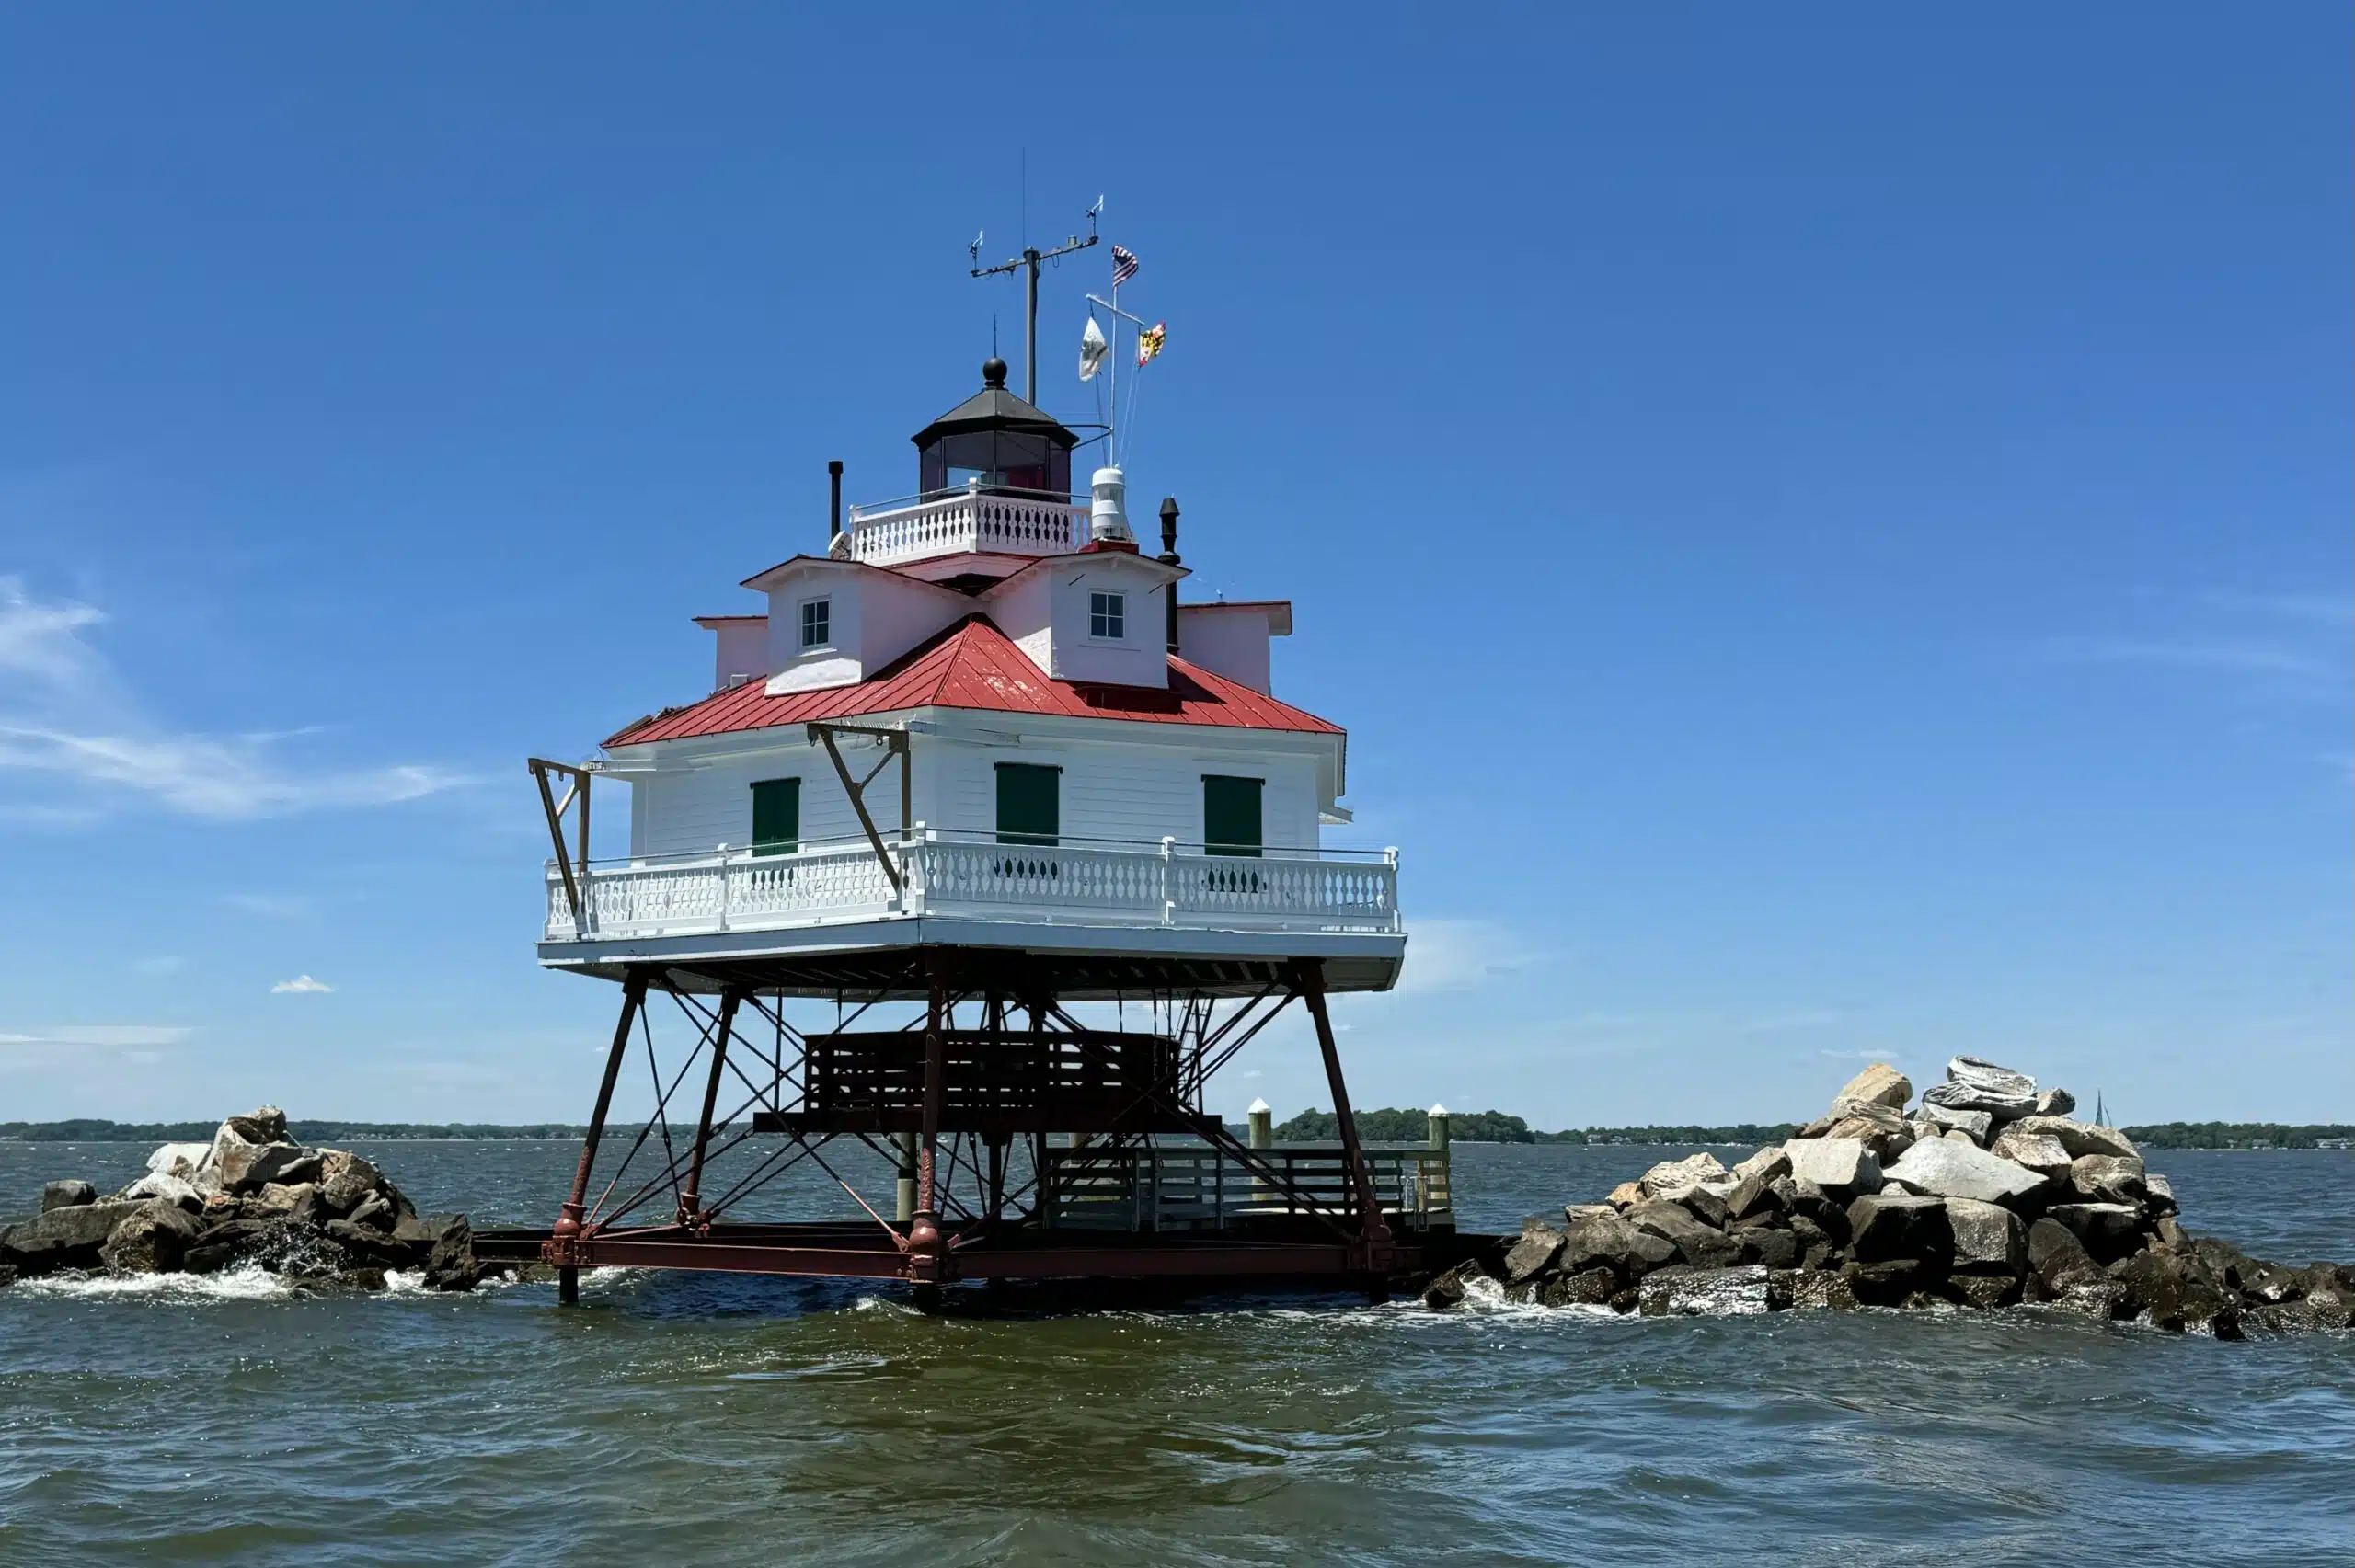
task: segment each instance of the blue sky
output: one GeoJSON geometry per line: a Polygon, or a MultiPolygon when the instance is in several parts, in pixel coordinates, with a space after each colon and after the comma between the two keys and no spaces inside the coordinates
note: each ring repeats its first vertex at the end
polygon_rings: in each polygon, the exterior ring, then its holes
{"type": "MultiPolygon", "coordinates": [[[[710,651],[690,615],[756,608],[737,579],[822,537],[826,458],[845,458],[854,499],[910,489],[909,433],[971,390],[997,315],[1018,375],[1018,292],[965,277],[965,241],[1033,238],[1068,234],[1094,197],[1144,269],[1125,300],[1171,326],[1128,465],[1138,494],[1178,494],[1198,589],[1296,601],[1278,692],[1350,727],[1351,843],[1400,845],[1414,949],[1407,990],[1341,1009],[1359,1103],[1504,1106],[1545,1126],[1807,1116],[1867,1056],[1926,1073],[1961,1049],[2015,1063],[2133,1118],[2355,1118],[2349,383],[2349,16],[2341,6],[1750,12],[1720,7],[914,10],[891,29],[842,13],[248,6],[116,17],[56,6],[0,23],[0,1114],[207,1117],[266,1096],[311,1116],[579,1119],[615,993],[534,967],[540,825],[522,758],[581,755],[620,721],[705,689],[710,651]]],[[[1047,277],[1041,400],[1089,418],[1070,371],[1094,258],[1047,277]]],[[[1231,1104],[1324,1101],[1299,1035],[1256,1045],[1223,1082],[1231,1104]]]]}

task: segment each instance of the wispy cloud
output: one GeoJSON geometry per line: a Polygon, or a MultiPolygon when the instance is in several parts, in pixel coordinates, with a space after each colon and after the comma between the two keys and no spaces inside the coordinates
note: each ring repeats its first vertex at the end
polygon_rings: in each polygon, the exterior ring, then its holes
{"type": "Polygon", "coordinates": [[[45,601],[33,596],[21,578],[0,576],[0,769],[89,792],[68,799],[9,807],[15,820],[66,826],[92,819],[109,806],[141,797],[187,816],[218,819],[246,819],[306,811],[389,805],[435,794],[462,782],[459,774],[433,764],[408,762],[354,769],[307,768],[285,757],[284,742],[311,732],[303,729],[229,735],[176,732],[152,719],[85,635],[107,620],[102,610],[70,601],[45,601]]]}
{"type": "Polygon", "coordinates": [[[179,956],[154,956],[135,960],[132,967],[135,973],[148,977],[163,977],[178,973],[187,967],[188,959],[179,956]]]}
{"type": "Polygon", "coordinates": [[[316,979],[305,973],[292,979],[277,982],[270,987],[271,994],[320,994],[332,993],[334,987],[316,979]]]}
{"type": "Polygon", "coordinates": [[[2207,603],[2228,609],[2343,630],[2355,629],[2355,595],[2292,594],[2256,594],[2217,591],[2201,596],[2207,603]]]}
{"type": "Polygon", "coordinates": [[[2039,650],[2046,658],[2064,662],[2165,670],[2240,681],[2284,694],[2343,694],[2355,676],[2355,596],[2211,590],[2194,595],[2149,595],[2146,603],[2165,609],[2170,625],[2128,634],[2072,635],[2048,639],[2039,650]]]}
{"type": "Polygon", "coordinates": [[[1494,920],[1431,918],[1413,920],[1409,926],[1407,960],[1398,983],[1401,990],[1418,992],[1465,990],[1494,982],[1530,966],[1539,956],[1512,926],[1494,920]]]}
{"type": "Polygon", "coordinates": [[[304,918],[316,910],[317,900],[310,895],[298,893],[236,892],[220,895],[220,901],[233,908],[273,919],[293,920],[304,918]]]}
{"type": "Polygon", "coordinates": [[[2135,664],[2237,674],[2290,676],[2312,679],[2326,677],[2331,670],[2320,658],[2280,642],[2244,638],[2189,637],[2176,639],[2085,637],[2054,640],[2049,649],[2057,656],[2101,663],[2135,664]]]}
{"type": "Polygon", "coordinates": [[[1844,1021],[1844,1015],[1840,1011],[1825,1008],[1803,1008],[1763,1014],[1743,1021],[1739,1026],[1741,1032],[1752,1034],[1774,1034],[1833,1026],[1844,1021]]]}
{"type": "Polygon", "coordinates": [[[47,1027],[0,1032],[0,1046],[77,1046],[109,1047],[148,1047],[175,1045],[185,1039],[193,1030],[185,1026],[108,1024],[47,1027]]]}

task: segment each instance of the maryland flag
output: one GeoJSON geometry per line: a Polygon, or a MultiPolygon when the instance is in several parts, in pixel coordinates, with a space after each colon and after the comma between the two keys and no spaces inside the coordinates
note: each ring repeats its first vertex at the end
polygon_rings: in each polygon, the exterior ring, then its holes
{"type": "Polygon", "coordinates": [[[1139,331],[1137,345],[1137,365],[1140,369],[1159,355],[1166,344],[1166,323],[1157,323],[1152,327],[1139,331]]]}

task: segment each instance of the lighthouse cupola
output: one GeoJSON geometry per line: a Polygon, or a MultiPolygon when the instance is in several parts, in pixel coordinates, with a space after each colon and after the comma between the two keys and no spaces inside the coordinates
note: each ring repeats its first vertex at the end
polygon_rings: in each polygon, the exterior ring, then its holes
{"type": "Polygon", "coordinates": [[[982,365],[983,387],[979,393],[935,420],[912,439],[919,451],[920,490],[926,498],[955,490],[977,489],[996,494],[1067,498],[1071,493],[1071,452],[1079,439],[1052,417],[1006,389],[1006,363],[994,355],[982,365]]]}

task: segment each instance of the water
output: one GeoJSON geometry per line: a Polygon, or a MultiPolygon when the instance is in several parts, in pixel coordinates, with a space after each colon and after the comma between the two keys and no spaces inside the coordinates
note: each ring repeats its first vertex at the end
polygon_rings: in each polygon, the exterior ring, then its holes
{"type": "MultiPolygon", "coordinates": [[[[440,1297],[402,1283],[383,1297],[297,1297],[264,1276],[21,1285],[0,1293],[0,1563],[476,1564],[1402,1563],[1685,1562],[1721,1552],[1770,1562],[2355,1562],[2355,1335],[2223,1344],[2041,1314],[1785,1313],[1740,1320],[1645,1320],[1503,1306],[1444,1315],[1352,1299],[1220,1298],[1181,1309],[925,1318],[878,1287],[614,1272],[587,1279],[582,1310],[559,1311],[549,1286],[440,1297]]],[[[2280,1259],[2355,1258],[2355,1156],[2276,1152],[2160,1155],[2192,1224],[2280,1259]]],[[[465,1207],[481,1223],[546,1221],[569,1175],[574,1145],[440,1143],[366,1149],[425,1208],[465,1207]]],[[[1456,1186],[1466,1224],[1504,1230],[1683,1150],[1458,1147],[1456,1186]]],[[[44,1176],[128,1180],[145,1148],[0,1145],[0,1208],[25,1207],[44,1176]]]]}

